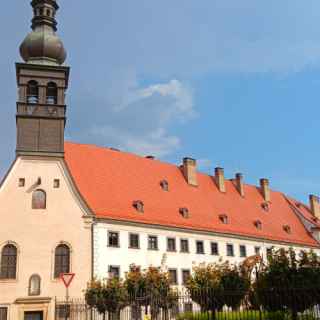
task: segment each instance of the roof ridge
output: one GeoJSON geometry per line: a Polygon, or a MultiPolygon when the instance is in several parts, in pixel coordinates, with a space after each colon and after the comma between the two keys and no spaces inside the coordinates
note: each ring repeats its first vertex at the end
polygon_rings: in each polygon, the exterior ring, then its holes
{"type": "MultiPolygon", "coordinates": [[[[114,148],[113,147],[103,146],[95,144],[86,143],[82,143],[69,141],[65,141],[66,144],[81,145],[79,146],[95,147],[95,148],[107,151],[116,152],[134,157],[145,160],[152,161],[156,162],[160,164],[165,165],[179,169],[181,168],[182,164],[176,164],[162,160],[157,158],[151,159],[146,158],[147,156],[140,155],[136,153],[119,149],[117,151],[112,149],[114,148]]],[[[200,171],[201,170],[197,169],[197,173],[200,175],[213,179],[214,175],[200,171]]],[[[258,189],[258,191],[260,187],[258,185],[249,183],[244,183],[244,186],[258,189]]],[[[225,178],[225,181],[230,183],[234,186],[234,178],[225,178]]],[[[274,193],[283,194],[281,191],[275,190],[271,188],[270,187],[270,192],[274,193]]]]}

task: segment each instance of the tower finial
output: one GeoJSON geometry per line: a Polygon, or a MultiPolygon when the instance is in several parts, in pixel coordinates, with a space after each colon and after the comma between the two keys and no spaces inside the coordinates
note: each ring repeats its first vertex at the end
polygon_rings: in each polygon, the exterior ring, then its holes
{"type": "Polygon", "coordinates": [[[62,42],[55,33],[57,29],[57,23],[55,19],[56,13],[59,7],[55,0],[32,0],[31,5],[33,8],[33,16],[31,28],[32,28],[32,32],[27,35],[20,47],[20,53],[25,62],[36,64],[59,65],[63,64],[66,58],[66,52],[62,42]]]}

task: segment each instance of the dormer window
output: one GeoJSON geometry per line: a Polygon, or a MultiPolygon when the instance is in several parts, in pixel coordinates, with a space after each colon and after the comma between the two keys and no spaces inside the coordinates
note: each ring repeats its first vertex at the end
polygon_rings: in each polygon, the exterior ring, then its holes
{"type": "Polygon", "coordinates": [[[228,224],[229,220],[228,222],[228,216],[226,214],[222,214],[220,215],[219,216],[219,220],[224,224],[228,224]]]}
{"type": "Polygon", "coordinates": [[[38,103],[39,99],[39,89],[38,84],[36,81],[32,80],[28,82],[27,87],[27,103],[34,104],[38,103]]]}
{"type": "Polygon", "coordinates": [[[168,191],[169,191],[169,186],[168,181],[164,180],[163,179],[160,183],[161,188],[163,189],[161,190],[168,191]]]}
{"type": "Polygon", "coordinates": [[[183,207],[185,208],[181,208],[180,207],[179,212],[183,218],[187,218],[185,219],[189,218],[189,212],[188,208],[183,207]]]}
{"type": "Polygon", "coordinates": [[[53,82],[49,82],[47,86],[46,93],[46,103],[49,104],[53,105],[57,104],[57,85],[53,82]]]}
{"type": "Polygon", "coordinates": [[[269,203],[267,202],[263,202],[261,205],[261,206],[263,210],[268,212],[269,210],[269,203]]]}
{"type": "Polygon", "coordinates": [[[134,201],[133,204],[133,206],[138,212],[143,213],[144,211],[144,205],[142,201],[138,200],[139,201],[134,201]]]}
{"type": "Polygon", "coordinates": [[[283,229],[286,233],[291,234],[291,227],[289,225],[285,225],[284,224],[283,229]]]}
{"type": "Polygon", "coordinates": [[[262,228],[262,222],[260,220],[256,220],[255,222],[254,220],[254,225],[257,229],[261,230],[262,228]]]}

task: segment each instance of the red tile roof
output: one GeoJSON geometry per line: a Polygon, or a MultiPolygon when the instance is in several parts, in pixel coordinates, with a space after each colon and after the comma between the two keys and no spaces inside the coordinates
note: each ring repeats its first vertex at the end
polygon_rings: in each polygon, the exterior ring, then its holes
{"type": "MultiPolygon", "coordinates": [[[[74,180],[82,196],[97,217],[157,225],[245,236],[298,244],[310,246],[318,246],[317,242],[313,239],[290,206],[289,200],[280,192],[271,191],[271,203],[268,211],[264,210],[261,205],[264,201],[257,186],[244,185],[245,197],[240,196],[232,181],[226,180],[226,193],[219,192],[211,176],[198,172],[198,187],[194,187],[187,184],[178,166],[154,160],[144,158],[133,154],[111,150],[93,145],[77,144],[67,142],[65,146],[65,159],[74,180]],[[139,200],[144,203],[144,213],[138,212],[132,203],[139,200]],[[170,191],[164,191],[159,184],[163,180],[168,181],[170,191]],[[184,218],[179,211],[181,207],[189,210],[189,218],[184,218]],[[219,218],[223,214],[227,215],[229,224],[223,224],[219,218]],[[257,220],[261,221],[262,226],[261,231],[254,225],[257,220]],[[291,227],[291,233],[285,232],[283,228],[286,224],[291,227]]],[[[308,217],[312,220],[311,214],[307,208],[303,207],[308,217]]]]}

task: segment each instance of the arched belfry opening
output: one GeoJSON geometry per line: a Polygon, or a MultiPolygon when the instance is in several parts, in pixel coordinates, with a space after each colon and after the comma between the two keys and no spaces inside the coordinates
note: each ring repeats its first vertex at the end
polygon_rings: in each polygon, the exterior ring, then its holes
{"type": "Polygon", "coordinates": [[[58,92],[56,83],[52,82],[49,82],[46,89],[46,102],[47,104],[56,105],[57,103],[58,92]]]}
{"type": "Polygon", "coordinates": [[[61,40],[56,33],[57,29],[57,24],[55,17],[59,7],[56,1],[52,0],[32,0],[31,4],[33,8],[32,30],[23,41],[20,47],[20,54],[25,63],[18,63],[16,64],[19,93],[16,118],[17,130],[17,142],[16,151],[17,155],[39,155],[64,157],[64,132],[66,120],[66,116],[65,93],[68,87],[69,71],[69,67],[63,65],[66,59],[66,51],[61,40]]]}
{"type": "Polygon", "coordinates": [[[27,103],[30,104],[35,104],[39,102],[39,89],[38,82],[34,80],[30,80],[27,85],[27,103]]]}

